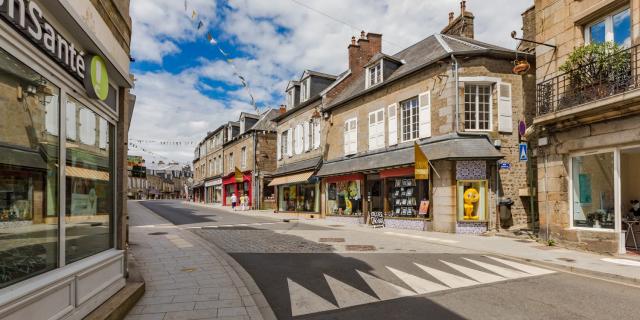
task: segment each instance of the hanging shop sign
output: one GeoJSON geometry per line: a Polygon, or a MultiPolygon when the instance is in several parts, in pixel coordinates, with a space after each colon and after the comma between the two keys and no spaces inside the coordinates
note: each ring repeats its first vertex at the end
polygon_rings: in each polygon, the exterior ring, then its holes
{"type": "Polygon", "coordinates": [[[97,55],[89,54],[77,49],[73,42],[67,40],[48,22],[39,5],[34,0],[0,0],[0,16],[11,24],[22,34],[39,47],[57,63],[70,73],[74,77],[82,82],[89,96],[103,101],[107,99],[109,91],[109,80],[105,62],[103,58],[97,55]]]}
{"type": "Polygon", "coordinates": [[[415,180],[424,180],[429,179],[429,164],[428,159],[418,144],[414,142],[415,166],[415,180]]]}
{"type": "Polygon", "coordinates": [[[234,175],[235,177],[235,181],[238,182],[243,182],[244,178],[243,172],[239,169],[236,166],[234,175]]]}

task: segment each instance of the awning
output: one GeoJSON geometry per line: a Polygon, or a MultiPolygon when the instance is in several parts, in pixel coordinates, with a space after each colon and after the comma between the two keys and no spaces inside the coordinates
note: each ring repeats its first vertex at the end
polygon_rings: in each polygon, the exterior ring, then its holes
{"type": "Polygon", "coordinates": [[[269,184],[269,186],[275,186],[287,184],[291,184],[300,183],[308,181],[311,176],[313,175],[314,171],[307,171],[309,172],[304,172],[286,176],[277,177],[272,180],[269,184]]]}
{"type": "Polygon", "coordinates": [[[312,170],[316,170],[320,165],[322,161],[322,156],[312,158],[292,163],[288,163],[284,164],[277,168],[275,172],[273,172],[272,176],[275,177],[287,175],[304,171],[312,170]]]}
{"type": "Polygon", "coordinates": [[[65,169],[66,175],[68,177],[73,177],[87,179],[92,180],[96,180],[109,181],[109,172],[83,168],[67,166],[65,169]]]}
{"type": "MultiPolygon", "coordinates": [[[[424,144],[420,146],[430,161],[439,160],[496,160],[504,157],[491,143],[487,138],[482,136],[476,137],[468,137],[453,136],[447,139],[424,144]]],[[[333,161],[324,163],[316,175],[316,176],[325,177],[355,172],[371,171],[402,166],[413,165],[414,161],[414,152],[413,145],[409,145],[401,148],[340,160],[333,161]]]]}

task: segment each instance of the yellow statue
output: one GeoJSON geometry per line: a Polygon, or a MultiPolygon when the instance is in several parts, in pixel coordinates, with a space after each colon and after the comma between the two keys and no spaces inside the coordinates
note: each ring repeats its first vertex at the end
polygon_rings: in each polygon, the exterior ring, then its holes
{"type": "Polygon", "coordinates": [[[479,219],[478,215],[474,213],[475,204],[479,201],[480,196],[478,192],[475,188],[470,188],[465,191],[463,195],[464,201],[464,209],[465,213],[464,220],[477,220],[479,219]]]}

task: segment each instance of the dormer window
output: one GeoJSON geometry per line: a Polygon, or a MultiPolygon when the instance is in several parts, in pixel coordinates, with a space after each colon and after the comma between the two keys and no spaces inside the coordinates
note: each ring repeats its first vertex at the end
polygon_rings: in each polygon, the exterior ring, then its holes
{"type": "Polygon", "coordinates": [[[289,89],[291,90],[287,91],[287,106],[289,109],[294,107],[294,89],[289,89]]]}
{"type": "Polygon", "coordinates": [[[307,78],[301,81],[300,100],[300,102],[303,102],[309,99],[310,95],[310,79],[308,76],[307,78]]]}
{"type": "Polygon", "coordinates": [[[368,68],[367,75],[367,88],[375,85],[382,82],[383,77],[382,72],[382,60],[368,68]]]}

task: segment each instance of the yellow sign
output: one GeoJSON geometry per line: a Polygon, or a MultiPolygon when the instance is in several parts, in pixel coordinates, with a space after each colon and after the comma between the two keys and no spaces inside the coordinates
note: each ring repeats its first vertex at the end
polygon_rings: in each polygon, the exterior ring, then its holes
{"type": "Polygon", "coordinates": [[[415,180],[425,180],[429,179],[429,163],[428,159],[418,144],[414,141],[415,167],[415,180]]]}
{"type": "Polygon", "coordinates": [[[243,172],[239,169],[236,166],[235,169],[235,178],[236,182],[243,182],[243,172]]]}

